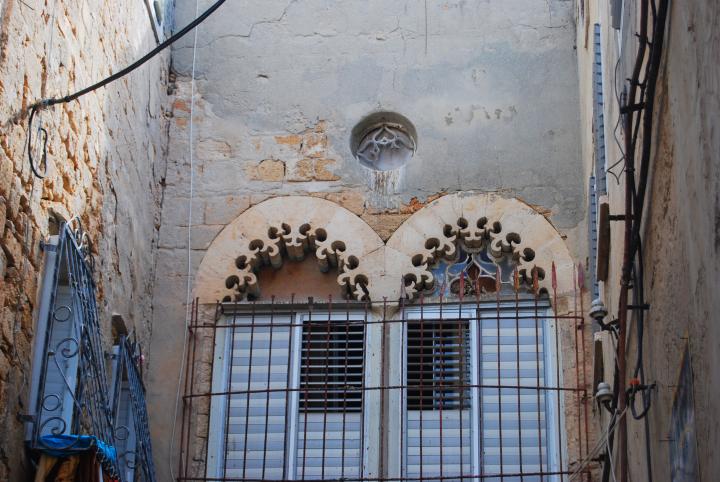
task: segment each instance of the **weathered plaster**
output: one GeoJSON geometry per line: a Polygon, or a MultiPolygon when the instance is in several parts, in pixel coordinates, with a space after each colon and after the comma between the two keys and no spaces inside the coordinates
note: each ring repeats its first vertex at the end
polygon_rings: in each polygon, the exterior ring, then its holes
{"type": "MultiPolygon", "coordinates": [[[[372,205],[396,209],[414,197],[421,199],[441,191],[502,190],[552,210],[553,222],[567,230],[583,219],[583,182],[578,168],[578,94],[572,2],[556,0],[548,2],[468,2],[464,1],[428,2],[427,13],[422,1],[360,2],[268,0],[225,4],[222,13],[200,26],[196,54],[197,99],[203,99],[195,125],[198,161],[217,152],[213,144],[221,138],[227,154],[198,173],[198,182],[212,190],[273,191],[287,195],[322,190],[360,189],[372,205]],[[396,172],[372,173],[359,165],[350,152],[350,133],[355,124],[368,114],[378,110],[396,111],[408,117],[418,130],[418,151],[406,167],[396,172]],[[305,133],[321,129],[323,154],[315,160],[296,149],[305,133]],[[266,177],[254,173],[270,159],[277,165],[266,177]]],[[[178,43],[172,56],[179,83],[187,82],[192,60],[191,37],[178,43]]],[[[180,25],[195,14],[194,4],[179,4],[177,14],[180,25]]],[[[186,118],[173,134],[174,142],[183,142],[187,136],[186,118]]],[[[186,99],[187,90],[181,86],[177,97],[186,99]]]]}

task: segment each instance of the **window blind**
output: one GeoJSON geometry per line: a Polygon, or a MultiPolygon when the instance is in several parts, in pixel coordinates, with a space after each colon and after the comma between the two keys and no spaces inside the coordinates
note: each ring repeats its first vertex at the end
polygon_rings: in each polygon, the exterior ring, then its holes
{"type": "Polygon", "coordinates": [[[228,390],[236,392],[228,397],[227,405],[224,477],[280,479],[284,478],[285,460],[286,428],[288,417],[287,389],[289,384],[290,348],[290,316],[277,315],[272,318],[268,316],[240,317],[232,321],[240,326],[232,328],[230,365],[228,371],[228,390]]]}
{"type": "MultiPolygon", "coordinates": [[[[527,389],[509,388],[481,388],[480,394],[481,472],[485,474],[502,473],[539,472],[549,468],[546,433],[546,392],[538,388],[545,385],[544,319],[536,318],[537,314],[527,309],[517,311],[513,309],[494,313],[487,313],[481,316],[477,352],[480,385],[527,386],[527,389]]],[[[533,480],[524,476],[523,480],[533,480]]]]}
{"type": "Polygon", "coordinates": [[[408,477],[449,476],[471,473],[471,433],[470,394],[469,388],[471,362],[469,344],[469,320],[457,317],[427,320],[415,320],[407,324],[407,360],[406,364],[407,394],[407,442],[406,473],[408,477]]]}
{"type": "Polygon", "coordinates": [[[331,319],[329,314],[306,318],[303,324],[300,358],[300,372],[297,465],[297,479],[318,479],[359,477],[361,472],[363,387],[364,381],[364,326],[361,320],[331,319]]]}
{"type": "MultiPolygon", "coordinates": [[[[547,429],[550,401],[542,388],[546,383],[546,365],[544,305],[536,313],[533,303],[522,303],[517,307],[494,310],[465,310],[460,316],[457,310],[449,309],[445,312],[415,313],[407,321],[406,377],[407,389],[405,472],[406,477],[451,477],[456,476],[529,473],[546,471],[554,467],[555,453],[548,453],[547,429]]],[[[534,480],[532,476],[523,476],[524,481],[534,480]]],[[[516,480],[506,476],[502,480],[516,480]]]]}

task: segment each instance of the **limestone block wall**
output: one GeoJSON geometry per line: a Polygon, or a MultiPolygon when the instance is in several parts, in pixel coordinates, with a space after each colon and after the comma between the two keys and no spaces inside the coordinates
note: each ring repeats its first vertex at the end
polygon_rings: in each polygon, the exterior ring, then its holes
{"type": "MultiPolygon", "coordinates": [[[[654,480],[667,478],[671,472],[670,457],[670,422],[683,350],[689,344],[694,383],[694,418],[699,480],[712,480],[720,470],[720,462],[715,455],[720,438],[719,404],[720,358],[719,300],[717,295],[718,263],[720,170],[717,163],[720,141],[717,130],[718,110],[720,106],[720,69],[714,60],[719,39],[720,6],[712,1],[670,2],[662,65],[656,98],[650,180],[642,233],[645,271],[645,301],[651,305],[646,317],[644,339],[644,362],[647,381],[658,383],[649,415],[649,442],[654,480]]],[[[612,130],[618,119],[618,106],[613,94],[613,79],[627,79],[636,46],[633,29],[625,28],[619,33],[611,27],[610,2],[586,2],[586,27],[578,30],[578,46],[583,45],[588,36],[592,39],[593,24],[600,23],[602,31],[604,89],[606,94],[605,119],[608,163],[613,164],[623,156],[613,140],[612,130]],[[618,73],[614,73],[621,42],[625,54],[618,73]]],[[[617,316],[622,260],[622,223],[613,223],[608,281],[601,290],[612,320],[617,316]]],[[[645,423],[628,418],[628,428],[630,480],[649,480],[645,462],[645,423]]],[[[582,92],[591,92],[592,40],[587,47],[578,48],[582,92]]],[[[624,177],[617,183],[609,176],[608,199],[611,214],[621,214],[624,208],[624,177]]],[[[592,165],[591,97],[582,94],[585,124],[582,131],[584,143],[591,147],[585,151],[585,165],[592,165]]],[[[630,325],[628,359],[631,370],[635,366],[637,331],[630,325]]],[[[624,25],[633,25],[626,19],[639,14],[633,9],[627,9],[624,25]]]]}
{"type": "Polygon", "coordinates": [[[127,77],[81,99],[40,112],[34,125],[47,129],[47,176],[43,181],[30,175],[26,152],[27,106],[41,98],[68,94],[115,72],[157,45],[145,2],[138,0],[64,2],[0,1],[0,269],[0,426],[0,480],[27,480],[30,468],[24,456],[22,425],[17,416],[27,410],[30,354],[33,341],[37,291],[43,267],[40,243],[54,229],[49,219],[56,215],[66,220],[78,214],[93,243],[101,320],[107,340],[111,338],[110,316],[119,313],[146,348],[151,331],[151,291],[165,166],[166,134],[165,104],[167,94],[168,54],[161,55],[127,77]]]}

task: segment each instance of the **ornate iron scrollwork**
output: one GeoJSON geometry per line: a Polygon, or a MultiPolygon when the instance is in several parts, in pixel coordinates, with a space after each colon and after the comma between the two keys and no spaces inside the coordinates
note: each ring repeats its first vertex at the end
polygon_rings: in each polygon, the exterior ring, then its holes
{"type": "MultiPolygon", "coordinates": [[[[36,415],[30,442],[31,447],[38,450],[49,449],[57,450],[70,449],[79,444],[80,436],[89,435],[112,447],[116,444],[109,395],[103,346],[96,301],[96,289],[93,277],[93,265],[89,239],[77,217],[70,222],[61,226],[58,243],[53,290],[51,296],[49,313],[45,327],[42,365],[40,369],[36,405],[36,415]]],[[[118,478],[117,460],[101,457],[103,468],[108,475],[118,478]]]]}

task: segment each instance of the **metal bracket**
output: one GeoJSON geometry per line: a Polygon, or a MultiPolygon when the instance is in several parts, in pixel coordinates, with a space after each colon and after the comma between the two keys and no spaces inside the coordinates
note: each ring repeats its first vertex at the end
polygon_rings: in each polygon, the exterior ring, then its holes
{"type": "Polygon", "coordinates": [[[16,415],[17,420],[24,423],[35,423],[36,421],[36,416],[31,414],[27,414],[18,412],[16,415]]]}

